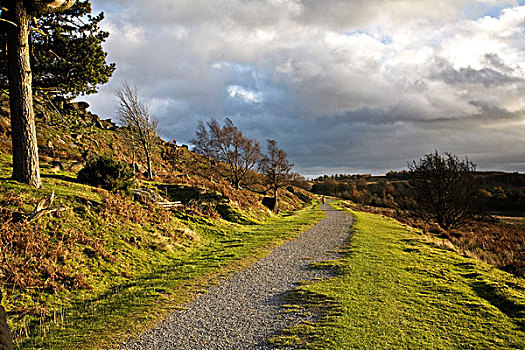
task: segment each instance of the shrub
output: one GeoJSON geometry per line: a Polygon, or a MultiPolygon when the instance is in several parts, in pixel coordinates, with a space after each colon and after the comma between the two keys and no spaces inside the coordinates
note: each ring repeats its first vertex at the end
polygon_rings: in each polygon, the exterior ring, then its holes
{"type": "Polygon", "coordinates": [[[131,167],[127,164],[108,157],[99,157],[88,162],[84,168],[80,170],[77,177],[79,181],[88,184],[101,187],[111,191],[121,191],[128,192],[134,181],[134,173],[131,167]]]}
{"type": "Polygon", "coordinates": [[[417,162],[413,162],[409,165],[410,181],[414,189],[414,198],[417,205],[416,212],[421,218],[433,220],[446,230],[466,222],[479,213],[479,188],[474,175],[476,167],[470,160],[460,161],[457,156],[447,153],[443,157],[437,152],[428,154],[417,162]]]}

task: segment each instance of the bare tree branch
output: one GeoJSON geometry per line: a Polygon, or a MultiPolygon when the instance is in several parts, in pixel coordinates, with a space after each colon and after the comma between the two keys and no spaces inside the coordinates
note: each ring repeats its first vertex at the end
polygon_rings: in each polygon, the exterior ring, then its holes
{"type": "Polygon", "coordinates": [[[277,141],[269,139],[267,141],[268,154],[263,156],[260,162],[260,167],[261,171],[265,176],[270,187],[273,191],[275,201],[274,210],[278,213],[278,190],[289,183],[290,176],[290,172],[293,166],[293,164],[288,161],[286,152],[277,147],[277,141]]]}
{"type": "Polygon", "coordinates": [[[225,162],[229,172],[222,173],[219,166],[214,167],[214,170],[221,176],[227,179],[233,185],[239,189],[249,171],[254,168],[260,158],[261,152],[260,146],[257,141],[244,137],[230,119],[226,118],[223,128],[215,119],[210,120],[206,125],[200,120],[195,139],[189,141],[195,145],[195,151],[217,161],[225,162]]]}
{"type": "Polygon", "coordinates": [[[155,141],[159,129],[158,124],[158,119],[151,114],[147,102],[139,98],[136,88],[132,87],[125,82],[120,89],[115,93],[119,101],[117,108],[117,115],[122,124],[126,126],[131,140],[135,140],[141,145],[146,157],[148,172],[148,178],[153,178],[152,161],[152,154],[155,141]]]}

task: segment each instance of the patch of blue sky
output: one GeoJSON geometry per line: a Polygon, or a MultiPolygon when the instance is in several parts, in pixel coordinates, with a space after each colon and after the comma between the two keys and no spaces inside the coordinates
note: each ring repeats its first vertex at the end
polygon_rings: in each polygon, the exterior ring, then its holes
{"type": "Polygon", "coordinates": [[[285,86],[271,81],[267,81],[261,82],[258,86],[254,86],[246,82],[239,81],[238,84],[233,84],[226,87],[226,92],[229,100],[232,102],[240,103],[248,105],[265,105],[269,108],[272,108],[272,106],[286,104],[290,97],[289,93],[285,86]]]}
{"type": "Polygon", "coordinates": [[[254,107],[259,108],[265,106],[271,106],[276,104],[280,104],[288,98],[287,89],[278,79],[276,80],[273,73],[257,65],[252,65],[230,61],[219,61],[212,64],[212,69],[217,70],[226,75],[225,86],[226,103],[232,108],[232,112],[237,108],[246,108],[250,109],[254,107]]]}
{"type": "Polygon", "coordinates": [[[385,35],[381,37],[381,42],[386,45],[392,44],[393,42],[392,37],[388,36],[389,35],[385,35]]]}
{"type": "Polygon", "coordinates": [[[361,29],[353,30],[355,31],[345,32],[346,37],[347,36],[362,35],[366,35],[373,38],[378,39],[384,44],[387,45],[394,43],[392,37],[387,34],[380,28],[379,28],[373,31],[369,31],[361,29]]]}
{"type": "Polygon", "coordinates": [[[251,65],[228,61],[219,61],[212,64],[211,68],[224,76],[227,83],[231,85],[241,85],[253,90],[259,89],[261,81],[267,80],[267,74],[263,72],[251,65]]]}
{"type": "Polygon", "coordinates": [[[97,1],[92,1],[92,13],[96,14],[100,12],[111,13],[109,14],[123,12],[124,8],[124,4],[107,1],[100,3],[97,1]]]}
{"type": "Polygon", "coordinates": [[[228,75],[232,81],[240,80],[246,84],[249,84],[257,87],[260,83],[269,80],[270,76],[267,71],[257,66],[234,62],[228,61],[220,61],[215,63],[210,66],[214,69],[220,70],[228,75]]]}
{"type": "Polygon", "coordinates": [[[363,34],[367,35],[372,36],[370,32],[360,29],[359,29],[348,32],[345,32],[345,35],[350,36],[356,35],[363,34]]]}
{"type": "Polygon", "coordinates": [[[525,0],[520,0],[516,1],[506,1],[499,5],[490,5],[486,3],[473,2],[463,11],[464,17],[475,20],[476,19],[488,16],[494,18],[499,18],[504,10],[508,8],[515,7],[516,5],[521,6],[525,5],[525,0]]]}

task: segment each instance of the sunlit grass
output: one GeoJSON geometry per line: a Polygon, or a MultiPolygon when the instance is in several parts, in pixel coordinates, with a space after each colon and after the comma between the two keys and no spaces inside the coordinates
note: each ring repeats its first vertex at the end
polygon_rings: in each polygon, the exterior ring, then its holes
{"type": "Polygon", "coordinates": [[[395,221],[377,215],[353,211],[356,220],[344,259],[324,264],[339,270],[337,277],[320,282],[302,286],[290,294],[288,303],[319,312],[320,318],[315,322],[301,324],[285,331],[282,336],[275,339],[276,344],[308,349],[523,349],[525,345],[525,281],[510,275],[481,262],[463,257],[433,245],[419,233],[395,221]]]}

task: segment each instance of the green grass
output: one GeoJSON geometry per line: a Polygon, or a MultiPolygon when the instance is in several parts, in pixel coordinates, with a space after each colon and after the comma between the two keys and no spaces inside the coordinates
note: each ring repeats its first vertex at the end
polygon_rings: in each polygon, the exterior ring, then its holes
{"type": "MultiPolygon", "coordinates": [[[[99,349],[116,348],[121,341],[134,336],[151,326],[168,313],[190,300],[223,277],[249,265],[270,252],[272,248],[301,233],[325,215],[322,211],[314,207],[278,216],[261,217],[260,224],[241,225],[218,219],[210,219],[183,211],[170,214],[167,219],[162,213],[122,197],[114,203],[104,204],[116,198],[104,191],[76,183],[74,174],[68,173],[50,174],[43,169],[43,189],[34,189],[10,180],[10,157],[0,153],[0,198],[8,209],[27,213],[32,211],[39,199],[55,190],[55,205],[67,207],[66,211],[56,215],[44,216],[31,227],[50,239],[45,249],[67,247],[59,262],[76,273],[82,273],[92,289],[71,289],[59,290],[25,289],[1,282],[0,286],[5,297],[2,302],[8,313],[8,322],[14,337],[16,349],[99,349]],[[21,199],[23,205],[7,201],[13,195],[21,199]],[[128,208],[123,217],[118,211],[128,208]],[[104,214],[109,207],[110,213],[104,214]]],[[[13,262],[22,257],[7,254],[13,262]]]]}
{"type": "Polygon", "coordinates": [[[356,220],[347,249],[342,259],[324,263],[325,267],[335,268],[338,272],[336,277],[300,287],[290,293],[288,303],[317,315],[315,321],[305,322],[284,331],[282,335],[272,340],[286,348],[291,345],[301,349],[517,349],[525,349],[525,281],[478,261],[462,257],[435,244],[435,239],[428,237],[393,220],[377,215],[359,212],[352,212],[356,220]]]}

